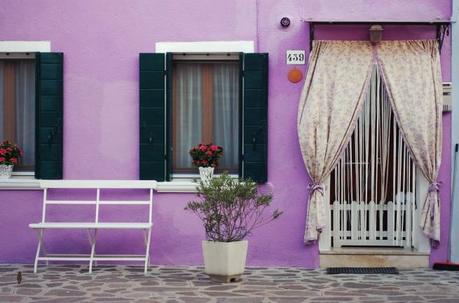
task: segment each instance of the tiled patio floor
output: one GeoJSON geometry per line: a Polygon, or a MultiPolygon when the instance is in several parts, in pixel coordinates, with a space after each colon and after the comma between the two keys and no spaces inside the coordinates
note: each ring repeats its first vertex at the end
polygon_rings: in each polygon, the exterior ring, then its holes
{"type": "Polygon", "coordinates": [[[144,276],[141,268],[124,266],[98,267],[92,275],[88,274],[85,266],[55,266],[41,267],[38,274],[33,274],[31,266],[0,265],[0,302],[57,302],[61,303],[80,302],[259,302],[424,302],[459,302],[459,272],[441,272],[429,270],[404,270],[398,275],[326,275],[323,270],[310,270],[295,268],[251,268],[247,270],[241,283],[221,284],[211,282],[199,267],[152,267],[148,275],[144,276]],[[22,283],[18,285],[16,279],[18,270],[22,272],[22,283]]]}

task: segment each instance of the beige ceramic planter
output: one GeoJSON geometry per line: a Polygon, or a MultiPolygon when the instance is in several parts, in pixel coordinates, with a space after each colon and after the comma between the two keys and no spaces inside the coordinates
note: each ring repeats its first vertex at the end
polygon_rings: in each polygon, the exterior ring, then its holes
{"type": "Polygon", "coordinates": [[[247,239],[242,241],[232,242],[223,242],[203,241],[202,244],[205,269],[205,273],[209,275],[211,279],[223,282],[234,282],[239,280],[245,269],[246,260],[248,245],[247,239]]]}

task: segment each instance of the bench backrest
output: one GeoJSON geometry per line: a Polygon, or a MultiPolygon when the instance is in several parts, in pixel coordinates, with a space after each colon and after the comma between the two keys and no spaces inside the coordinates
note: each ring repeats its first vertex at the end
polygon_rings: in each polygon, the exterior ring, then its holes
{"type": "Polygon", "coordinates": [[[46,213],[47,205],[95,205],[95,217],[94,221],[98,224],[99,220],[100,205],[144,205],[148,206],[148,223],[152,223],[152,214],[153,192],[157,185],[156,181],[121,180],[120,180],[40,180],[40,186],[43,190],[43,196],[42,223],[44,223],[46,219],[46,213]],[[91,189],[96,190],[96,198],[89,200],[66,200],[48,199],[48,190],[52,189],[91,189]],[[101,200],[101,191],[110,189],[120,189],[124,190],[139,189],[149,190],[149,200],[101,200]]]}

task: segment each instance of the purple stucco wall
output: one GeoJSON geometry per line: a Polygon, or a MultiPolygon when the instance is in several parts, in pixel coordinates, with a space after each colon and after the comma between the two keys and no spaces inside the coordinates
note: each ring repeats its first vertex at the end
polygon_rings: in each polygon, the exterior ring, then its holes
{"type": "MultiPolygon", "coordinates": [[[[296,115],[298,100],[302,85],[289,83],[286,78],[289,67],[285,65],[285,49],[309,49],[308,27],[301,19],[382,20],[446,20],[450,18],[451,0],[372,1],[366,0],[303,1],[249,0],[222,1],[202,0],[191,1],[89,0],[72,1],[44,0],[31,1],[3,0],[0,9],[0,40],[49,40],[53,51],[64,52],[65,63],[64,178],[69,179],[136,179],[138,174],[138,52],[154,52],[155,41],[253,40],[256,44],[257,51],[270,53],[269,137],[269,186],[274,194],[274,206],[282,209],[284,214],[279,220],[256,231],[250,241],[248,265],[318,266],[318,251],[316,246],[304,246],[303,237],[308,179],[299,150],[296,128],[296,115]],[[289,29],[281,29],[278,22],[282,16],[289,16],[293,22],[289,29]]],[[[151,260],[155,264],[202,264],[200,242],[204,237],[200,221],[182,209],[193,194],[156,194],[151,260]]],[[[41,191],[0,191],[0,262],[32,262],[36,243],[33,232],[26,225],[39,219],[41,207],[41,191]]],[[[442,245],[432,252],[431,261],[445,259],[446,251],[449,206],[450,164],[450,114],[444,116],[444,149],[440,178],[442,182],[442,245]]],[[[88,249],[85,234],[75,232],[65,237],[60,234],[51,234],[48,240],[53,243],[52,249],[63,251],[88,249]]],[[[316,37],[320,39],[366,39],[366,29],[359,27],[336,28],[318,29],[316,37]]],[[[387,28],[384,34],[387,39],[414,39],[434,37],[435,31],[429,27],[409,28],[408,27],[387,28]]],[[[98,249],[104,250],[111,245],[119,245],[120,249],[135,250],[141,248],[141,238],[129,233],[126,242],[124,234],[117,233],[113,236],[103,235],[98,249]]],[[[450,43],[446,40],[442,56],[443,80],[450,80],[450,43]]],[[[75,220],[78,209],[65,215],[75,220]]],[[[132,217],[140,215],[133,212],[132,217]]],[[[114,216],[114,211],[107,216],[114,216]]]]}

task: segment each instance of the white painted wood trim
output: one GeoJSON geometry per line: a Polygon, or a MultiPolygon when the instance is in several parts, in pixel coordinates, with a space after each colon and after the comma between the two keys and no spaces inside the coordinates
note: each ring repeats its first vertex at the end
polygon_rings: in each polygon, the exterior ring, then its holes
{"type": "Polygon", "coordinates": [[[0,52],[50,52],[51,50],[51,42],[49,41],[0,41],[0,52]]]}
{"type": "Polygon", "coordinates": [[[195,53],[207,53],[230,52],[238,52],[253,53],[255,50],[254,41],[200,41],[198,42],[157,42],[155,45],[155,49],[156,53],[178,52],[195,53]]]}

